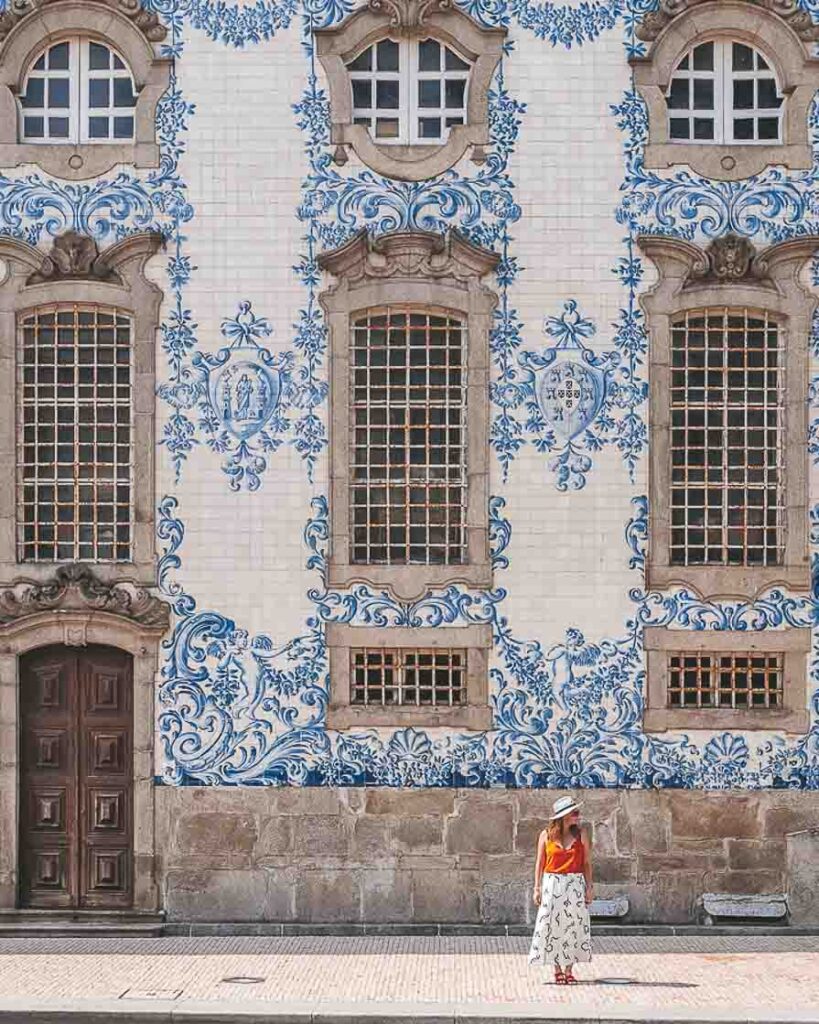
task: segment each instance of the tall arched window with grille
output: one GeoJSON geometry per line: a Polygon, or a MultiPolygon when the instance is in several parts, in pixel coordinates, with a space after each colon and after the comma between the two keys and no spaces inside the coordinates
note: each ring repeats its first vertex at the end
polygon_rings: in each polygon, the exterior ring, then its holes
{"type": "Polygon", "coordinates": [[[460,564],[466,559],[466,513],[467,491],[466,452],[466,327],[461,318],[440,310],[391,307],[371,310],[355,316],[352,324],[351,487],[352,562],[359,564],[420,565],[460,564]]]}
{"type": "Polygon", "coordinates": [[[22,437],[18,449],[18,557],[21,562],[130,562],[132,557],[132,315],[122,310],[87,304],[45,306],[19,315],[19,414],[22,437]]]}
{"type": "Polygon", "coordinates": [[[6,350],[5,401],[0,403],[0,463],[7,471],[6,487],[0,487],[0,573],[42,582],[53,577],[55,563],[96,564],[96,577],[106,582],[123,579],[152,585],[156,570],[154,454],[155,450],[155,352],[162,293],[144,272],[163,240],[157,233],[131,234],[101,252],[92,238],[71,231],[55,238],[48,252],[11,237],[0,237],[0,257],[8,270],[0,286],[0,336],[10,339],[6,350]]]}
{"type": "Polygon", "coordinates": [[[778,566],[783,560],[783,447],[782,332],[777,318],[764,310],[724,307],[687,310],[671,323],[670,433],[671,519],[670,562],[675,565],[778,566]]]}
{"type": "Polygon", "coordinates": [[[819,244],[814,235],[771,245],[758,254],[747,238],[729,235],[713,240],[705,251],[687,241],[661,236],[642,236],[638,244],[658,268],[658,283],[641,298],[649,334],[650,405],[649,546],[646,568],[649,587],[685,586],[704,597],[752,597],[775,585],[803,591],[811,585],[808,543],[808,355],[811,324],[817,298],[800,280],[800,272],[819,244]]]}

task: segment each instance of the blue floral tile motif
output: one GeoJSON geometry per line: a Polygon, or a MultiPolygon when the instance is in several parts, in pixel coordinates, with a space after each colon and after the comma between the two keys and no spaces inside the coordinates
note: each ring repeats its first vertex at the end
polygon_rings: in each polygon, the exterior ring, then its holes
{"type": "MultiPolygon", "coordinates": [[[[795,741],[777,737],[752,748],[748,738],[723,731],[699,746],[684,735],[662,740],[642,733],[644,674],[642,631],[647,624],[678,628],[755,630],[786,625],[815,625],[819,619],[819,602],[815,597],[792,599],[775,589],[754,602],[705,602],[684,591],[661,595],[632,590],[635,611],[620,638],[590,642],[575,626],[567,630],[564,640],[545,650],[540,643],[516,638],[502,612],[506,591],[470,592],[454,587],[405,604],[363,585],[340,593],[326,586],[327,502],[317,497],[304,532],[309,567],[320,574],[321,585],[308,594],[316,607],[302,635],[281,643],[264,634],[252,636],[219,613],[199,610],[173,579],[184,534],[174,498],[160,504],[160,535],[167,540],[161,562],[161,588],[173,602],[179,620],[168,642],[160,699],[160,726],[164,760],[163,781],[171,784],[318,785],[669,787],[722,789],[772,786],[813,787],[819,780],[819,698],[814,698],[814,721],[807,735],[795,741]],[[329,621],[382,626],[436,626],[482,622],[492,627],[493,651],[490,685],[494,721],[491,732],[437,735],[415,728],[335,734],[324,728],[327,693],[327,659],[322,625],[329,621]]],[[[491,515],[495,523],[492,561],[502,558],[512,536],[502,499],[492,498],[491,515]]],[[[644,500],[636,502],[634,523],[640,523],[645,512],[644,500]]],[[[639,551],[642,543],[635,539],[628,548],[639,551]]]]}
{"type": "Polygon", "coordinates": [[[594,324],[579,314],[576,300],[568,300],[559,317],[546,317],[543,331],[555,340],[555,344],[538,352],[523,351],[518,362],[528,375],[520,384],[526,395],[525,403],[529,416],[526,425],[527,432],[535,436],[538,450],[556,454],[549,462],[549,467],[556,475],[556,486],[560,491],[581,489],[593,462],[584,450],[600,450],[615,427],[610,411],[613,376],[620,362],[620,353],[615,351],[598,355],[583,344],[582,338],[591,338],[596,332],[594,324]]]}
{"type": "MultiPolygon", "coordinates": [[[[560,395],[541,402],[534,382],[562,360],[582,370],[608,370],[587,360],[592,320],[570,308],[550,319],[553,358],[545,365],[522,350],[527,327],[510,297],[521,274],[513,233],[523,217],[508,159],[524,136],[526,104],[506,89],[502,62],[490,96],[491,149],[480,170],[453,170],[429,182],[408,184],[334,168],[329,155],[329,108],[314,62],[311,30],[340,21],[354,5],[347,0],[261,0],[249,5],[200,0],[144,0],[172,30],[162,52],[174,61],[171,84],[157,111],[161,166],[145,174],[125,173],[78,186],[34,175],[0,177],[0,230],[38,245],[72,227],[106,243],[150,227],[166,236],[168,312],[160,330],[168,369],[159,394],[168,407],[162,443],[178,472],[195,445],[208,444],[225,457],[231,487],[258,487],[272,451],[283,442],[293,444],[311,475],[326,446],[326,333],[318,301],[317,255],[363,227],[375,233],[410,226],[443,232],[453,226],[500,255],[495,285],[499,300],[491,337],[493,417],[490,442],[504,474],[524,444],[552,433],[552,456],[573,445],[591,459],[590,435],[614,445],[632,475],[647,449],[645,364],[647,339],[638,299],[644,272],[634,241],[641,231],[709,238],[732,229],[765,244],[817,228],[819,170],[788,174],[778,167],[739,183],[711,182],[686,172],[650,172],[642,165],[647,126],[642,99],[630,88],[612,110],[624,142],[625,174],[616,217],[623,230],[623,248],[612,269],[624,295],[611,340],[619,363],[598,390],[592,376],[571,384],[584,406],[559,420],[560,395]],[[195,264],[184,233],[195,212],[179,165],[193,108],[183,94],[177,70],[184,62],[184,34],[192,29],[237,50],[267,41],[294,27],[300,32],[305,56],[305,89],[295,111],[309,166],[297,214],[305,234],[295,270],[305,294],[285,352],[274,355],[265,345],[270,326],[247,303],[222,324],[226,346],[214,355],[201,349],[195,312],[185,297],[195,264]],[[537,414],[545,426],[526,425],[537,414]]],[[[799,738],[720,732],[703,740],[678,733],[662,739],[642,733],[645,627],[746,631],[819,626],[819,560],[814,553],[814,590],[809,596],[773,589],[751,602],[703,600],[685,588],[653,593],[641,585],[649,526],[647,499],[636,493],[623,534],[623,557],[639,581],[629,592],[631,610],[616,637],[590,638],[574,624],[557,643],[518,636],[505,613],[506,588],[478,591],[453,586],[405,604],[364,585],[337,592],[326,584],[327,498],[317,496],[302,539],[316,582],[307,594],[313,607],[297,637],[253,634],[218,611],[202,608],[180,582],[185,529],[177,496],[164,497],[157,513],[159,589],[174,610],[174,632],[165,642],[158,712],[163,782],[179,785],[656,786],[718,789],[776,787],[819,789],[819,653],[814,642],[810,730],[799,738]],[[326,730],[327,660],[324,631],[326,622],[395,626],[489,624],[493,640],[489,687],[494,726],[486,733],[433,732],[412,728],[338,734],[326,730]]],[[[514,26],[553,47],[588,46],[621,23],[626,54],[644,52],[634,27],[657,0],[603,0],[559,5],[518,0],[461,0],[462,7],[484,23],[514,26]]],[[[512,522],[504,498],[497,494],[488,505],[492,563],[503,582],[512,549],[512,522]]],[[[812,543],[819,546],[819,505],[811,513],[812,543]]],[[[819,421],[813,419],[810,444],[819,458],[819,421]]],[[[801,6],[819,21],[819,0],[801,0],[801,6]]],[[[813,108],[810,127],[819,142],[819,108],[813,108]]],[[[819,331],[815,326],[811,346],[819,353],[819,331]]]]}
{"type": "Polygon", "coordinates": [[[250,301],[239,303],[237,315],[222,322],[221,333],[231,344],[214,354],[194,353],[191,366],[199,378],[194,388],[201,426],[206,435],[208,448],[226,456],[223,467],[234,491],[245,487],[252,491],[258,489],[270,455],[278,449],[292,433],[292,423],[286,412],[299,406],[305,397],[301,383],[308,375],[298,372],[294,352],[274,354],[259,344],[259,339],[269,337],[273,332],[267,320],[253,314],[250,301]]]}

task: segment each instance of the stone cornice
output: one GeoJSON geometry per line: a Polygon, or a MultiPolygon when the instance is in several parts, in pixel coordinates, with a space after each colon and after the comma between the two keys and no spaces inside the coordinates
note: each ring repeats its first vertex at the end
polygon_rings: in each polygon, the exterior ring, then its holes
{"type": "Polygon", "coordinates": [[[37,582],[23,577],[0,591],[0,628],[44,612],[75,612],[88,613],[103,612],[125,619],[146,629],[167,630],[170,619],[170,610],[168,605],[137,584],[127,581],[106,583],[96,577],[89,566],[76,563],[58,567],[52,579],[46,582],[37,582]]]}
{"type": "Polygon", "coordinates": [[[393,232],[374,238],[363,230],[345,245],[320,255],[317,260],[320,268],[343,280],[357,281],[363,278],[381,279],[399,276],[436,280],[447,278],[463,281],[479,279],[494,269],[500,259],[496,253],[473,244],[455,230],[443,235],[421,231],[393,232]]]}
{"type": "Polygon", "coordinates": [[[0,258],[7,259],[31,272],[25,284],[29,285],[68,280],[110,281],[122,283],[119,271],[133,259],[148,259],[160,249],[165,240],[159,232],[146,232],[128,236],[101,252],[93,238],[70,230],[54,238],[48,254],[24,241],[7,236],[0,238],[0,258]]]}
{"type": "Polygon", "coordinates": [[[670,236],[654,235],[639,236],[638,245],[644,253],[662,268],[666,277],[682,278],[684,288],[709,284],[754,284],[758,286],[777,285],[784,277],[797,275],[802,266],[819,248],[819,236],[813,235],[800,236],[768,247],[759,253],[747,237],[729,233],[711,241],[705,249],[685,240],[670,236]]]}
{"type": "MultiPolygon", "coordinates": [[[[645,15],[636,26],[635,33],[641,40],[654,41],[672,21],[694,8],[707,3],[713,3],[715,0],[660,0],[659,7],[645,15]]],[[[819,26],[814,23],[810,15],[794,0],[739,0],[737,1],[762,8],[780,17],[803,41],[819,40],[819,26]]]]}
{"type": "MultiPolygon", "coordinates": [[[[167,30],[155,13],[145,10],[139,0],[93,0],[88,7],[106,7],[122,15],[133,23],[149,42],[161,42],[167,37],[167,30]]],[[[0,16],[0,41],[5,39],[17,23],[38,10],[60,3],[62,0],[9,0],[6,8],[0,16]]]]}

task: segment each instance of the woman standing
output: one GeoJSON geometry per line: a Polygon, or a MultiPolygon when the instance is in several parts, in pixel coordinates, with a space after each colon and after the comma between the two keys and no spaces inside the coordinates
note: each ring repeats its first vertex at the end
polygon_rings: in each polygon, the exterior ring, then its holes
{"type": "Polygon", "coordinates": [[[534,902],[539,907],[529,957],[529,964],[546,967],[550,962],[554,964],[556,984],[572,984],[578,982],[571,971],[574,963],[591,961],[590,924],[588,907],[592,899],[591,844],[587,830],[579,821],[579,804],[571,797],[565,796],[555,801],[548,826],[539,836],[535,865],[534,902]]]}

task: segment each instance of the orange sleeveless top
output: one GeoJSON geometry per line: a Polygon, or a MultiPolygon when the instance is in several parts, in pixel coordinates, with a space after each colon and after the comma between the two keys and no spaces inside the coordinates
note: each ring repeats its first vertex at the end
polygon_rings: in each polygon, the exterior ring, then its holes
{"type": "Polygon", "coordinates": [[[582,873],[584,865],[584,848],[580,837],[576,837],[571,846],[567,849],[551,841],[547,841],[546,848],[544,869],[545,873],[565,874],[572,873],[582,873]]]}

